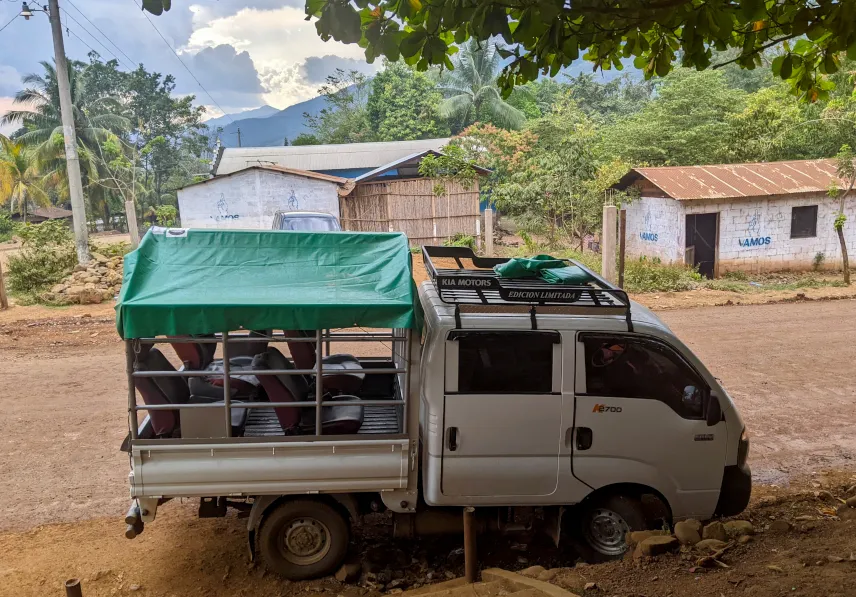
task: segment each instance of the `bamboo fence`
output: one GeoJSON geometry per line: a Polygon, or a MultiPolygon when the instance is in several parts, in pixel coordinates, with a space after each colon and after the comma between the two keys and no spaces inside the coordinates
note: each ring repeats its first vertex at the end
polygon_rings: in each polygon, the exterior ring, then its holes
{"type": "Polygon", "coordinates": [[[420,178],[358,184],[352,193],[340,199],[341,222],[345,230],[360,231],[393,231],[404,232],[408,237],[411,245],[438,244],[459,233],[474,236],[478,236],[479,228],[477,222],[480,218],[478,184],[467,190],[457,183],[444,183],[445,191],[442,195],[435,195],[436,179],[420,178]]]}

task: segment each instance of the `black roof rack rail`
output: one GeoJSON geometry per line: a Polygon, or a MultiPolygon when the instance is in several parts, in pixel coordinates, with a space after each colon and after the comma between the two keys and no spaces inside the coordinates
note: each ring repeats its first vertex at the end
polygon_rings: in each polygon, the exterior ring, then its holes
{"type": "Polygon", "coordinates": [[[577,261],[568,259],[563,260],[582,269],[591,279],[589,283],[573,285],[567,284],[551,284],[538,277],[512,279],[499,277],[492,268],[497,265],[507,262],[509,258],[479,257],[468,247],[422,246],[422,256],[426,270],[438,293],[440,300],[445,303],[455,305],[456,322],[460,328],[460,313],[530,313],[534,330],[537,326],[535,317],[539,313],[554,313],[592,315],[615,314],[624,316],[627,322],[628,330],[632,332],[631,303],[627,293],[577,261]],[[456,267],[438,267],[437,259],[454,260],[456,267]],[[467,270],[462,260],[469,260],[473,267],[467,270]]]}

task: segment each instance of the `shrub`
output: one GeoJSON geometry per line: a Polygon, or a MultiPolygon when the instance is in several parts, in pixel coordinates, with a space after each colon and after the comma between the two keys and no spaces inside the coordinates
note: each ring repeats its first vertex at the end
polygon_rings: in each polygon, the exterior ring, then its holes
{"type": "Polygon", "coordinates": [[[460,247],[467,247],[474,251],[476,248],[476,240],[474,236],[461,233],[457,233],[450,238],[443,242],[443,246],[460,247]]]}
{"type": "Polygon", "coordinates": [[[10,290],[17,293],[33,293],[42,291],[63,279],[71,270],[77,262],[72,232],[63,222],[57,220],[35,225],[27,223],[15,226],[14,233],[22,242],[21,251],[16,255],[10,256],[8,262],[8,277],[10,290]]]}
{"type": "Polygon", "coordinates": [[[11,239],[14,226],[14,224],[9,213],[2,211],[0,214],[0,242],[5,242],[11,239]]]}
{"type": "Polygon", "coordinates": [[[739,271],[730,271],[723,274],[722,278],[726,280],[739,281],[744,282],[748,281],[748,276],[745,272],[739,271]]]}
{"type": "Polygon", "coordinates": [[[673,291],[681,291],[695,289],[701,280],[701,275],[694,269],[681,264],[664,264],[658,259],[641,259],[637,260],[627,260],[625,264],[624,289],[631,293],[673,291]]]}
{"type": "Polygon", "coordinates": [[[90,242],[90,251],[93,252],[98,253],[107,257],[116,257],[125,255],[131,251],[130,243],[126,242],[120,242],[104,245],[95,245],[90,242]]]}
{"type": "Polygon", "coordinates": [[[176,224],[178,216],[177,210],[174,206],[168,205],[163,205],[155,208],[155,215],[158,225],[168,227],[172,227],[176,224]]]}
{"type": "Polygon", "coordinates": [[[817,252],[813,259],[813,270],[818,271],[824,263],[825,259],[825,252],[817,252]]]}

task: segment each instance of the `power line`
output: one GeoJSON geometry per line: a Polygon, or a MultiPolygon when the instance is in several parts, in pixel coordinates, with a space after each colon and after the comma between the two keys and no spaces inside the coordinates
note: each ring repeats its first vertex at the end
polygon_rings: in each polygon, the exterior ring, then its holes
{"type": "Polygon", "coordinates": [[[90,45],[84,40],[72,29],[71,30],[70,26],[66,23],[63,25],[67,33],[68,33],[76,38],[93,52],[97,54],[98,52],[90,45]]]}
{"type": "MultiPolygon", "coordinates": [[[[114,58],[121,63],[121,59],[111,50],[99,39],[94,35],[79,21],[75,18],[64,8],[60,7],[61,12],[69,19],[70,19],[87,34],[94,40],[98,43],[114,58]]],[[[133,66],[129,68],[133,71],[133,66]]],[[[127,67],[127,63],[125,66],[127,67]]]]}
{"type": "Polygon", "coordinates": [[[130,64],[137,64],[133,59],[128,56],[121,47],[114,43],[110,37],[105,33],[93,22],[89,19],[87,15],[80,10],[71,0],[63,0],[70,5],[82,16],[112,45],[128,60],[130,64]]]}
{"type": "Polygon", "coordinates": [[[178,54],[169,43],[164,36],[149,17],[138,2],[138,0],[131,0],[141,11],[143,15],[156,32],[182,65],[219,110],[225,115],[232,124],[234,121],[216,101],[178,54]]]}
{"type": "Polygon", "coordinates": [[[0,32],[1,32],[7,27],[20,16],[20,13],[17,14],[1,28],[0,27],[0,32]]]}

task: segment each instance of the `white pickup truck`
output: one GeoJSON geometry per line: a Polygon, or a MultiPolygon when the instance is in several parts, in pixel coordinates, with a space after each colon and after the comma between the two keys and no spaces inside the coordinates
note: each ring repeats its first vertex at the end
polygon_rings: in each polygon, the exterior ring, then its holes
{"type": "Polygon", "coordinates": [[[247,510],[250,553],[287,579],[303,579],[332,573],[346,555],[352,523],[366,513],[389,509],[394,515],[396,536],[461,531],[460,507],[474,507],[481,529],[502,532],[539,528],[558,540],[576,536],[596,559],[621,557],[627,531],[661,526],[683,519],[734,515],[746,508],[751,488],[746,430],[731,398],[695,355],[649,310],[629,300],[625,292],[576,263],[586,282],[553,285],[538,277],[503,279],[492,269],[508,260],[475,257],[469,249],[424,246],[422,254],[430,278],[415,291],[407,240],[399,234],[188,230],[159,235],[150,233],[127,261],[116,326],[127,343],[130,433],[123,447],[131,456],[131,502],[125,535],[136,537],[171,497],[199,497],[201,516],[224,516],[228,507],[247,510]],[[182,364],[177,370],[157,347],[171,344],[182,364]]]}

